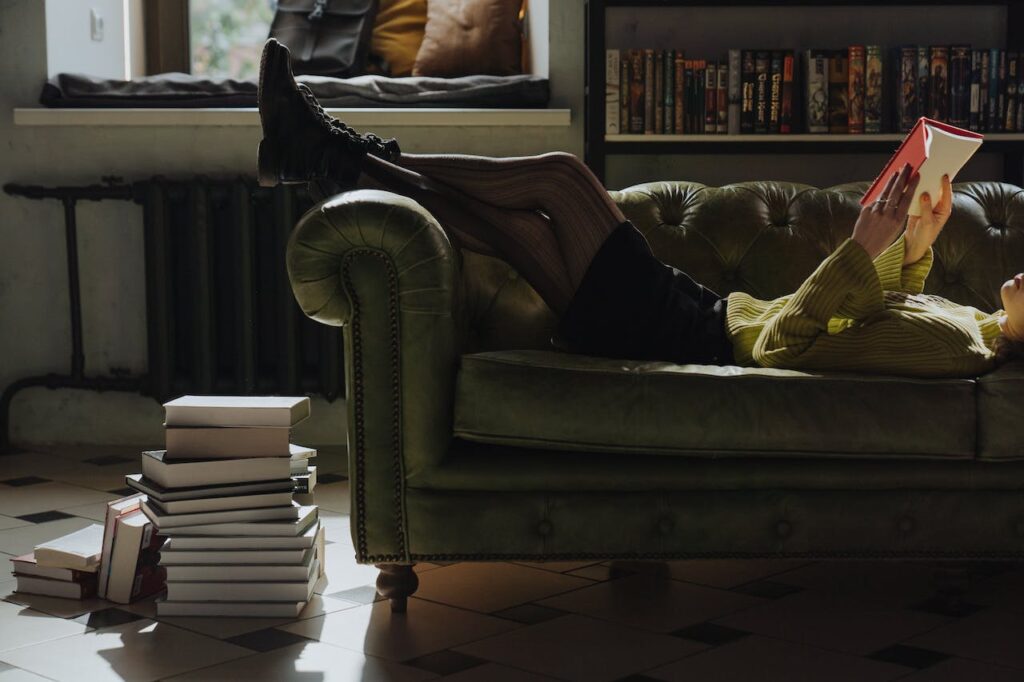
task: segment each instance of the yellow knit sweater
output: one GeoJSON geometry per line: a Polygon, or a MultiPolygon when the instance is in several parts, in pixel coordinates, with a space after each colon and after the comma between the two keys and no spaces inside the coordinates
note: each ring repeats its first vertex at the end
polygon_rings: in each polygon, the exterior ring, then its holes
{"type": "Polygon", "coordinates": [[[994,344],[1001,333],[997,321],[1003,310],[988,314],[973,307],[956,304],[944,298],[921,293],[933,260],[932,250],[915,263],[903,267],[905,240],[903,235],[872,262],[865,248],[848,238],[818,266],[795,293],[769,301],[760,300],[742,292],[729,293],[725,328],[738,365],[800,369],[853,371],[926,377],[973,377],[994,368],[994,344]]]}

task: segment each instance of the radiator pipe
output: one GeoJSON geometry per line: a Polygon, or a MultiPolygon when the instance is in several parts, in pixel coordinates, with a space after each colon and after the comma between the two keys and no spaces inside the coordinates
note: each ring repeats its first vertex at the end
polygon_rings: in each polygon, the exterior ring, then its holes
{"type": "Polygon", "coordinates": [[[77,242],[76,200],[65,196],[62,201],[64,207],[67,268],[68,275],[70,319],[72,340],[71,363],[71,377],[76,380],[82,379],[84,375],[84,355],[82,331],[81,299],[77,242]]]}

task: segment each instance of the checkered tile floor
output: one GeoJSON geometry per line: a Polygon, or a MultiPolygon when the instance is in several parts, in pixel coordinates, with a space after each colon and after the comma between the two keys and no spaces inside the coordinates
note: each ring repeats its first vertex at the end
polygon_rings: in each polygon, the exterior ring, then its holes
{"type": "MultiPolygon", "coordinates": [[[[496,682],[555,680],[733,680],[924,681],[981,680],[996,682],[1024,679],[1024,563],[971,562],[966,576],[939,562],[694,561],[662,563],[590,562],[418,565],[421,585],[405,616],[394,616],[374,592],[375,568],[354,564],[348,521],[349,500],[343,453],[321,452],[317,498],[327,530],[327,576],[317,587],[318,596],[297,619],[155,618],[152,601],[119,607],[101,600],[77,601],[17,595],[6,567],[0,577],[0,682],[19,680],[415,680],[438,679],[496,682]]],[[[38,543],[102,519],[105,502],[124,493],[123,475],[137,470],[137,451],[123,448],[78,448],[0,456],[0,560],[24,553],[38,543]]]]}

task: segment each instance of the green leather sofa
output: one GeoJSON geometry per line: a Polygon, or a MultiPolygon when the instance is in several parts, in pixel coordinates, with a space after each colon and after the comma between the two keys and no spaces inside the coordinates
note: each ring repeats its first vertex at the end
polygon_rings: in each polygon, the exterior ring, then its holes
{"type": "MultiPolygon", "coordinates": [[[[617,360],[560,353],[548,343],[556,318],[531,287],[502,260],[454,248],[440,225],[426,210],[407,198],[373,189],[336,195],[305,214],[289,240],[287,263],[294,294],[306,314],[328,325],[344,325],[352,534],[359,562],[381,567],[378,589],[401,611],[417,582],[410,565],[422,561],[739,558],[745,557],[1020,558],[1024,552],[1024,366],[1013,362],[977,379],[926,379],[617,360]]],[[[763,299],[790,293],[853,229],[866,181],[822,189],[788,182],[744,182],[716,188],[690,182],[659,182],[632,187],[612,195],[661,258],[723,295],[739,288],[763,299]]],[[[1024,194],[1019,187],[992,181],[956,184],[953,214],[939,239],[925,291],[991,312],[999,307],[998,284],[1024,268],[1024,194]]]]}

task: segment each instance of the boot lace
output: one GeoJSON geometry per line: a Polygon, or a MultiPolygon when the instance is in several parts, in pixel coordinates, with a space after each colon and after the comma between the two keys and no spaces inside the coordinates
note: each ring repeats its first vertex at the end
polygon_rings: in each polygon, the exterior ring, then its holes
{"type": "Polygon", "coordinates": [[[304,99],[309,110],[313,115],[318,123],[328,129],[330,133],[342,136],[346,142],[354,150],[369,153],[389,161],[393,161],[401,154],[397,141],[393,138],[385,140],[372,133],[360,134],[354,129],[343,122],[327,113],[308,86],[300,83],[296,85],[304,99]]]}

